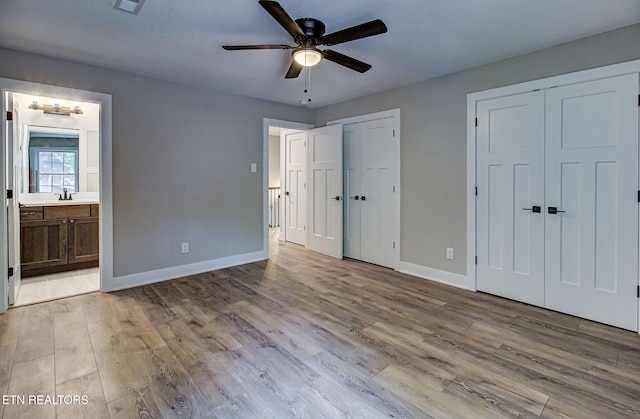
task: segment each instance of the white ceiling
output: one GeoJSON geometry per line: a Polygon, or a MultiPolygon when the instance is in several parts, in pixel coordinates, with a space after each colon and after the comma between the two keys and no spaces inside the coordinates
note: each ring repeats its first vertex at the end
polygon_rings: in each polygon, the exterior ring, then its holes
{"type": "MultiPolygon", "coordinates": [[[[304,71],[298,79],[285,80],[284,75],[289,65],[290,50],[224,51],[220,45],[273,43],[294,45],[286,31],[254,0],[146,0],[138,16],[113,9],[116,0],[2,0],[0,19],[0,46],[12,48],[243,95],[296,105],[306,98],[304,71]]],[[[408,84],[515,56],[640,22],[640,0],[281,0],[280,4],[292,18],[313,17],[324,22],[329,33],[378,18],[382,19],[388,27],[388,33],[330,47],[337,51],[373,65],[369,72],[361,74],[325,60],[311,70],[311,107],[317,107],[408,84]]]]}

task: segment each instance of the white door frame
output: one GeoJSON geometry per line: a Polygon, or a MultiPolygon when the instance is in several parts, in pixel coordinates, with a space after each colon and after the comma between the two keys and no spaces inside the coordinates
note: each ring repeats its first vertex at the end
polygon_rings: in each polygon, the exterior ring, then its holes
{"type": "MultiPolygon", "coordinates": [[[[307,130],[313,128],[312,124],[274,119],[264,117],[263,122],[263,211],[263,252],[265,260],[269,258],[269,200],[268,196],[269,176],[269,127],[275,127],[287,129],[294,129],[307,130]]],[[[284,145],[281,141],[280,147],[281,165],[280,169],[281,179],[281,184],[285,180],[283,159],[284,153],[284,145]]],[[[285,212],[281,211],[279,215],[283,216],[285,212]]],[[[280,225],[283,226],[283,220],[281,220],[280,225]]],[[[282,236],[282,227],[281,229],[281,238],[282,236]]]]}
{"type": "Polygon", "coordinates": [[[400,216],[401,212],[401,153],[400,108],[390,110],[336,120],[328,121],[326,125],[340,124],[344,125],[392,117],[394,121],[394,129],[397,140],[395,143],[397,148],[394,153],[397,157],[395,179],[396,190],[394,208],[397,215],[395,220],[389,220],[393,223],[394,231],[394,240],[396,244],[394,251],[394,264],[393,269],[398,271],[400,260],[401,239],[400,235],[401,227],[401,221],[400,216]]]}
{"type": "MultiPolygon", "coordinates": [[[[473,93],[467,95],[467,289],[477,291],[475,258],[476,254],[476,175],[476,128],[475,124],[476,112],[476,101],[490,99],[512,95],[540,89],[547,89],[559,86],[572,84],[629,74],[640,73],[640,59],[623,63],[617,64],[556,76],[494,89],[473,93]]],[[[640,178],[637,183],[640,187],[640,178]]]]}
{"type": "MultiPolygon", "coordinates": [[[[2,162],[1,184],[5,186],[7,157],[5,154],[7,137],[5,120],[6,100],[7,91],[37,96],[57,97],[84,102],[91,102],[100,104],[100,190],[99,194],[100,212],[99,234],[100,238],[100,291],[107,292],[113,290],[113,232],[112,167],[112,98],[110,94],[100,93],[55,86],[10,79],[0,78],[0,90],[3,114],[2,127],[2,150],[0,155],[2,162]]],[[[4,313],[8,308],[8,270],[6,264],[8,251],[7,246],[7,216],[5,211],[0,211],[0,282],[0,313],[4,313]]],[[[4,209],[7,203],[6,195],[3,191],[1,205],[4,209]]]]}

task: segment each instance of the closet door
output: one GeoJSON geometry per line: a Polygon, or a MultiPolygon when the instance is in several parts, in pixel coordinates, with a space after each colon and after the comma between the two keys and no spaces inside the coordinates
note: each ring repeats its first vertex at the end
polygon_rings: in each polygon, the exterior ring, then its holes
{"type": "Polygon", "coordinates": [[[627,329],[637,330],[638,238],[638,75],[630,75],[548,89],[546,100],[546,240],[545,307],[627,329]]]}
{"type": "Polygon", "coordinates": [[[544,305],[544,201],[544,92],[538,91],[477,102],[477,126],[476,130],[477,146],[477,286],[479,290],[540,306],[544,305]]]}
{"type": "Polygon", "coordinates": [[[396,200],[396,190],[395,179],[397,171],[396,163],[398,160],[396,139],[394,135],[394,118],[389,117],[344,125],[345,183],[345,256],[392,268],[395,266],[394,254],[395,224],[398,216],[395,204],[396,200]]]}
{"type": "Polygon", "coordinates": [[[364,123],[350,124],[344,126],[343,132],[344,146],[344,191],[345,195],[344,200],[344,256],[355,259],[361,259],[361,204],[360,197],[362,193],[361,182],[361,155],[362,131],[364,123]]]}
{"type": "Polygon", "coordinates": [[[360,198],[361,216],[361,260],[387,267],[394,267],[394,224],[397,216],[395,212],[395,189],[396,157],[393,130],[393,118],[384,118],[365,122],[362,128],[362,139],[360,151],[361,157],[361,194],[360,198]]]}

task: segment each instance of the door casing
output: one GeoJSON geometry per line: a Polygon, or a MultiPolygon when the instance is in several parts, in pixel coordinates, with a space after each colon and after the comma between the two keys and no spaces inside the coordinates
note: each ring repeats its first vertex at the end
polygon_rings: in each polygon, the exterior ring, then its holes
{"type": "MultiPolygon", "coordinates": [[[[10,79],[0,78],[0,90],[3,114],[7,109],[7,94],[11,92],[23,93],[27,95],[56,97],[84,102],[100,103],[100,187],[99,200],[101,208],[100,223],[100,265],[101,291],[106,292],[113,290],[113,223],[112,158],[112,96],[108,94],[42,84],[10,79]]],[[[0,313],[4,313],[8,308],[8,268],[6,264],[8,253],[8,247],[7,216],[6,211],[0,211],[0,282],[0,313]]],[[[7,146],[7,124],[3,118],[2,125],[2,144],[0,158],[2,162],[1,184],[6,185],[7,158],[6,154],[7,146]]],[[[2,208],[7,208],[7,200],[6,195],[3,191],[0,199],[2,208]]]]}

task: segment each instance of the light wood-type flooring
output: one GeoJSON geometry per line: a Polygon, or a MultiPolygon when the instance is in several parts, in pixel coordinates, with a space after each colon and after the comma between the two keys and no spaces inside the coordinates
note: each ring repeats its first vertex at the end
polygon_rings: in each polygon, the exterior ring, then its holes
{"type": "Polygon", "coordinates": [[[4,418],[134,418],[293,418],[564,417],[597,418],[640,417],[640,335],[481,293],[464,291],[356,261],[337,261],[290,244],[274,241],[270,260],[107,294],[95,293],[13,309],[0,316],[0,391],[1,395],[87,396],[88,404],[2,404],[4,418]]]}

